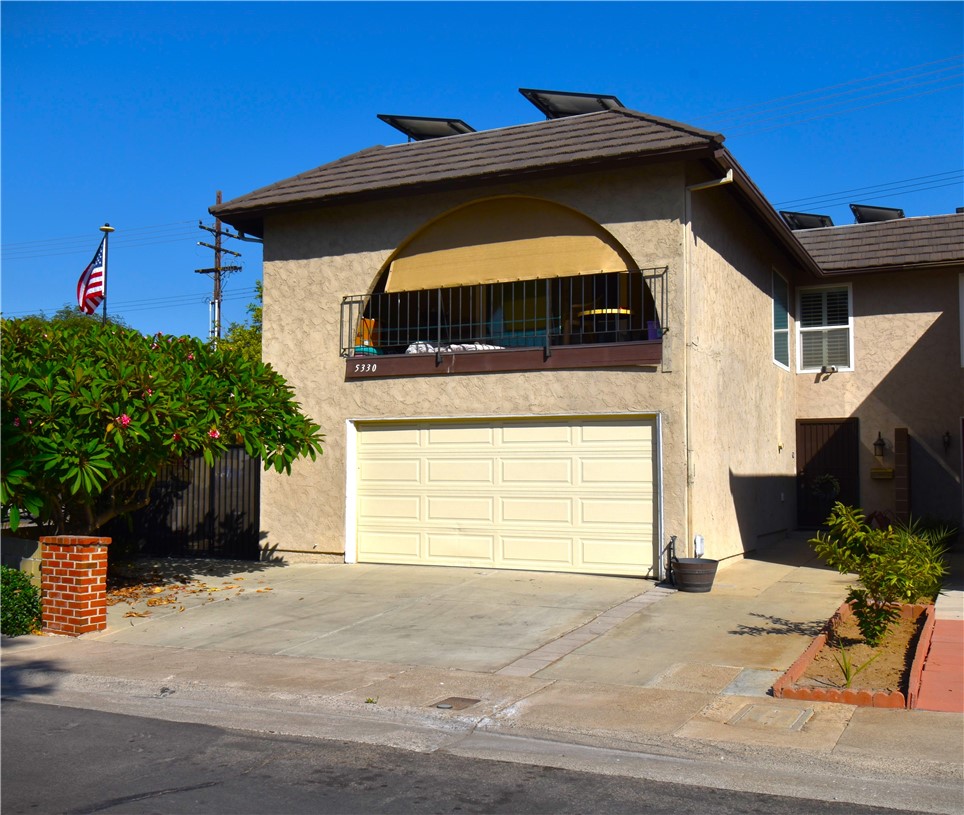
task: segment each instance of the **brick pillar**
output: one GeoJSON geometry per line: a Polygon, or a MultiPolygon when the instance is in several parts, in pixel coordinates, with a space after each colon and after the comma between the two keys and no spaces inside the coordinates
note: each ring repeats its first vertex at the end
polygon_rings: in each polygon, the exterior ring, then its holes
{"type": "Polygon", "coordinates": [[[43,632],[75,636],[94,631],[103,630],[106,626],[106,598],[107,546],[111,543],[111,538],[75,536],[40,537],[42,549],[41,582],[43,632]]]}

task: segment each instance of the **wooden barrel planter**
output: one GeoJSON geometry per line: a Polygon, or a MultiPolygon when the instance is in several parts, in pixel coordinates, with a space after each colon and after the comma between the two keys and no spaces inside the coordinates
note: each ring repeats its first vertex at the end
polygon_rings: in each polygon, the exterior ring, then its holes
{"type": "Polygon", "coordinates": [[[700,558],[672,558],[671,565],[673,581],[677,589],[682,592],[703,593],[710,591],[717,571],[718,561],[700,558]]]}

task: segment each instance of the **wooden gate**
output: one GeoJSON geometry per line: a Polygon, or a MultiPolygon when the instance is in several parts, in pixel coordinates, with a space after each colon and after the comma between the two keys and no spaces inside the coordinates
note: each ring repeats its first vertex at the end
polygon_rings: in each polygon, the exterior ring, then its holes
{"type": "Polygon", "coordinates": [[[157,479],[149,506],[133,514],[130,520],[120,519],[108,530],[112,537],[137,541],[142,554],[158,557],[195,557],[258,560],[260,555],[260,459],[248,456],[242,447],[232,447],[210,467],[200,455],[164,470],[157,479]]]}
{"type": "Polygon", "coordinates": [[[856,418],[841,419],[798,420],[796,426],[797,482],[797,504],[798,526],[802,528],[816,528],[823,523],[835,501],[859,507],[859,445],[858,422],[856,418]]]}

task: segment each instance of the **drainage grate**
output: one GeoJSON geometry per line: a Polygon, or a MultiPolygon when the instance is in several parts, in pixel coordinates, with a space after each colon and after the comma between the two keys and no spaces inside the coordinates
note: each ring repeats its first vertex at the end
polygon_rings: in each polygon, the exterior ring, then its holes
{"type": "Polygon", "coordinates": [[[789,708],[751,704],[745,706],[733,717],[727,723],[733,725],[743,725],[760,726],[768,728],[786,729],[792,731],[799,731],[813,715],[813,709],[809,708],[802,710],[789,708]]]}
{"type": "Polygon", "coordinates": [[[476,704],[481,700],[477,699],[460,697],[448,697],[448,698],[430,705],[432,707],[444,710],[463,710],[476,704]]]}

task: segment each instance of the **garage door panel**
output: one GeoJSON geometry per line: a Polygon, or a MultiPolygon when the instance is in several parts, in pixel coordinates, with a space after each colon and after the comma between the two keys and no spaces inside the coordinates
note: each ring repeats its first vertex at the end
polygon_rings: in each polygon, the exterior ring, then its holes
{"type": "Polygon", "coordinates": [[[617,421],[603,422],[584,423],[580,428],[580,436],[583,444],[603,444],[623,447],[628,443],[632,443],[634,448],[638,448],[642,444],[651,444],[653,428],[651,424],[641,424],[629,425],[624,422],[617,421]]]}
{"type": "Polygon", "coordinates": [[[496,540],[494,535],[468,534],[461,532],[444,533],[440,532],[427,534],[427,553],[429,558],[445,559],[450,562],[465,559],[490,562],[495,561],[495,554],[496,540]]]}
{"type": "Polygon", "coordinates": [[[572,483],[572,463],[569,459],[535,458],[510,458],[502,460],[502,483],[507,485],[522,484],[529,486],[540,484],[568,485],[572,483]]]}
{"type": "Polygon", "coordinates": [[[581,538],[581,546],[584,566],[594,565],[601,566],[624,566],[638,564],[638,539],[621,540],[612,538],[581,538]]]}
{"type": "Polygon", "coordinates": [[[393,496],[373,494],[359,498],[359,512],[362,517],[377,521],[414,522],[420,522],[420,496],[393,496]]]}
{"type": "Polygon", "coordinates": [[[571,566],[573,562],[573,541],[572,537],[520,536],[502,535],[503,559],[515,568],[526,568],[526,566],[552,564],[558,566],[571,566]]]}
{"type": "Polygon", "coordinates": [[[368,483],[411,484],[417,486],[420,482],[420,460],[416,458],[408,459],[376,459],[364,459],[359,466],[359,480],[368,483]]]}
{"type": "Polygon", "coordinates": [[[427,459],[428,466],[427,479],[429,483],[440,484],[448,483],[461,484],[473,484],[490,485],[494,483],[494,463],[492,459],[427,459]]]}
{"type": "Polygon", "coordinates": [[[359,548],[363,548],[372,556],[389,557],[396,560],[401,559],[408,562],[419,557],[421,535],[416,532],[402,533],[394,531],[389,532],[367,531],[359,542],[359,548]]]}
{"type": "Polygon", "coordinates": [[[439,496],[429,496],[427,500],[426,518],[429,522],[438,521],[484,521],[492,524],[495,520],[495,499],[491,497],[480,497],[458,496],[449,497],[439,496]]]}
{"type": "Polygon", "coordinates": [[[580,480],[582,484],[591,485],[610,485],[616,488],[624,488],[628,485],[643,485],[651,482],[653,469],[651,459],[642,457],[631,458],[623,457],[601,458],[581,458],[580,480]]]}
{"type": "Polygon", "coordinates": [[[432,427],[428,428],[426,441],[429,447],[457,446],[461,448],[468,447],[494,447],[495,429],[489,426],[473,425],[460,425],[455,424],[432,427]]]}
{"type": "Polygon", "coordinates": [[[420,447],[420,434],[417,428],[390,425],[381,427],[369,426],[363,434],[359,434],[358,441],[359,448],[394,446],[399,447],[420,447]]]}
{"type": "Polygon", "coordinates": [[[657,511],[654,456],[655,422],[649,417],[591,419],[583,417],[524,420],[507,419],[394,423],[387,432],[376,423],[358,423],[356,520],[357,550],[360,561],[478,566],[640,576],[652,574],[656,547],[654,532],[657,511]]]}
{"type": "Polygon", "coordinates": [[[535,445],[562,445],[569,446],[572,441],[573,429],[565,424],[549,424],[540,426],[524,425],[506,426],[502,428],[502,440],[505,446],[510,447],[535,445]]]}
{"type": "Polygon", "coordinates": [[[507,522],[529,524],[560,524],[571,525],[573,520],[572,499],[568,498],[551,499],[530,497],[522,498],[510,498],[502,498],[502,519],[507,522]]]}
{"type": "Polygon", "coordinates": [[[580,499],[581,521],[582,525],[615,526],[623,527],[630,526],[640,529],[650,523],[652,518],[652,504],[643,497],[633,499],[580,499]]]}

